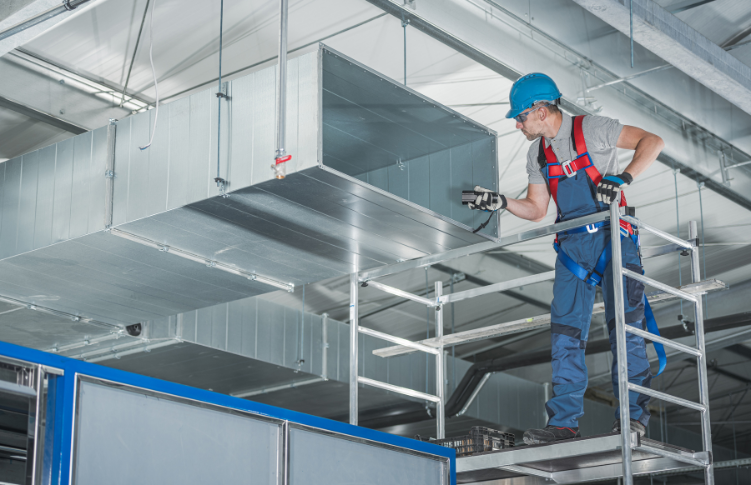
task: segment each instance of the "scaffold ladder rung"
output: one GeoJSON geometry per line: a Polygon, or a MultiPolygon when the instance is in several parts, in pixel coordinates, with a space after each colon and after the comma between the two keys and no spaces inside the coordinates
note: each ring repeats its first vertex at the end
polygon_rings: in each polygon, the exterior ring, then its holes
{"type": "Polygon", "coordinates": [[[643,338],[678,350],[698,357],[702,356],[702,354],[699,350],[671,340],[634,327],[630,326],[626,326],[626,331],[643,338]]]}
{"type": "Polygon", "coordinates": [[[706,406],[705,405],[684,399],[665,393],[631,383],[628,383],[628,389],[634,391],[665,401],[671,402],[678,405],[699,411],[706,411],[706,406]]]}

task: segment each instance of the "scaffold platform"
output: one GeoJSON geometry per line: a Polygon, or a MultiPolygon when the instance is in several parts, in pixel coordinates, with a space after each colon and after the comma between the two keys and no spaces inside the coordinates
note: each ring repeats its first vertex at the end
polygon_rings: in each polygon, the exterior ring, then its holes
{"type": "MultiPolygon", "coordinates": [[[[509,484],[518,482],[511,479],[526,477],[525,484],[564,484],[606,480],[623,477],[622,455],[621,447],[622,441],[620,434],[607,434],[544,445],[534,445],[477,454],[472,456],[457,458],[457,484],[467,484],[503,480],[492,485],[502,485],[507,479],[509,484]]],[[[633,476],[676,470],[692,466],[705,467],[709,462],[709,453],[698,452],[648,439],[638,437],[637,433],[631,433],[633,476]]]]}

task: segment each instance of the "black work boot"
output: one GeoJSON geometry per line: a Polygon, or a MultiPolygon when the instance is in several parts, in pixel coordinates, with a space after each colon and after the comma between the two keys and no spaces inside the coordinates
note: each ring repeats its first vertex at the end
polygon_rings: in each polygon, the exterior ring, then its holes
{"type": "Polygon", "coordinates": [[[529,445],[550,443],[558,441],[571,439],[580,437],[579,428],[561,427],[549,425],[542,429],[530,429],[525,432],[523,438],[524,442],[529,445]]]}
{"type": "MultiPolygon", "coordinates": [[[[630,419],[630,430],[633,432],[637,432],[641,438],[646,435],[646,427],[640,422],[638,420],[630,419]]],[[[621,434],[621,423],[620,419],[616,419],[613,425],[611,433],[621,434]]]]}

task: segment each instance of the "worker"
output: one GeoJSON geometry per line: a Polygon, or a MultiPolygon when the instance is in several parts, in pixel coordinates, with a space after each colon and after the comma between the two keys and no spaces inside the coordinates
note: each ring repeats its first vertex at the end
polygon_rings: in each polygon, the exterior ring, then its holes
{"type": "MultiPolygon", "coordinates": [[[[665,145],[661,138],[638,127],[623,125],[617,120],[593,115],[572,117],[559,109],[561,93],[553,80],[545,74],[533,73],[522,77],[513,84],[510,94],[510,109],[505,117],[515,119],[517,128],[532,142],[527,155],[528,190],[524,199],[514,199],[477,186],[475,190],[480,193],[470,208],[488,211],[504,209],[523,219],[539,222],[546,216],[551,195],[557,205],[558,221],[565,221],[607,210],[622,189],[630,184],[654,162],[665,145]],[[623,172],[619,170],[617,148],[634,150],[633,157],[623,172]]],[[[601,284],[612,353],[612,380],[615,397],[619,397],[616,350],[613,281],[609,256],[610,234],[609,220],[599,223],[557,234],[555,276],[551,309],[552,376],[553,396],[546,404],[548,423],[545,428],[526,430],[523,440],[528,444],[540,444],[580,437],[578,420],[583,416],[584,395],[588,382],[585,354],[597,284],[601,284]]],[[[627,333],[628,370],[629,382],[649,388],[652,376],[643,338],[627,333]]],[[[625,324],[645,329],[644,284],[624,277],[625,324]]],[[[622,221],[622,260],[624,268],[643,274],[637,238],[631,225],[622,221]]],[[[648,408],[649,396],[629,391],[630,429],[643,436],[650,416],[648,408]]],[[[617,407],[612,432],[620,432],[620,413],[617,407]]]]}

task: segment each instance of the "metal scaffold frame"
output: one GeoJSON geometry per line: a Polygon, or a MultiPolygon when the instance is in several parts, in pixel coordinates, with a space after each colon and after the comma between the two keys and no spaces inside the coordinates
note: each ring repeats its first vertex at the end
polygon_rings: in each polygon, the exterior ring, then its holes
{"type": "MultiPolygon", "coordinates": [[[[350,286],[350,424],[358,425],[358,384],[363,384],[435,403],[436,407],[436,418],[437,436],[440,440],[445,437],[444,386],[444,364],[445,356],[443,346],[431,347],[360,326],[358,320],[358,303],[360,282],[356,272],[351,275],[350,286]],[[436,359],[436,394],[434,395],[360,376],[358,368],[359,346],[359,333],[368,335],[416,350],[435,355],[436,359]]],[[[422,297],[376,282],[363,282],[362,284],[435,308],[435,335],[439,340],[443,338],[443,315],[442,304],[437,302],[441,299],[443,287],[441,282],[435,282],[435,301],[422,297]]]]}
{"type": "MultiPolygon", "coordinates": [[[[436,403],[437,438],[445,438],[444,393],[444,347],[549,326],[550,316],[544,315],[443,336],[443,305],[449,303],[554,279],[554,271],[524,277],[447,295],[442,295],[442,282],[435,282],[435,298],[426,298],[372,280],[379,277],[435,264],[501,247],[531,240],[606,220],[618,222],[610,224],[612,251],[612,272],[614,276],[616,349],[618,366],[619,396],[626,396],[633,391],[701,412],[703,451],[691,452],[641,438],[632,433],[621,433],[614,449],[620,456],[622,469],[614,473],[612,464],[608,469],[609,476],[623,477],[623,485],[633,485],[633,474],[651,473],[680,466],[703,467],[706,485],[714,485],[707,374],[707,356],[705,344],[702,296],[709,291],[726,287],[718,280],[702,281],[700,273],[698,235],[696,220],[689,223],[689,240],[684,240],[653,227],[633,217],[621,214],[616,199],[610,210],[501,238],[495,242],[488,242],[352,274],[350,281],[350,423],[358,424],[358,384],[364,384],[436,403]],[[629,382],[626,340],[627,332],[691,355],[696,358],[700,399],[698,403],[640,386],[629,382]],[[687,300],[695,305],[695,347],[672,341],[626,324],[623,296],[624,277],[633,279],[660,291],[645,296],[650,302],[675,298],[687,300]],[[358,291],[361,284],[435,308],[435,337],[415,342],[359,326],[358,291]],[[436,396],[358,376],[359,333],[370,335],[397,345],[372,351],[376,356],[387,357],[417,351],[436,355],[436,396]],[[675,288],[624,268],[622,263],[620,220],[668,241],[666,245],[641,252],[644,259],[677,252],[690,253],[692,283],[675,288]],[[652,466],[641,460],[638,466],[632,468],[634,452],[642,460],[646,455],[655,458],[652,466]]],[[[494,464],[492,455],[462,458],[457,463],[458,472],[493,468],[526,474],[539,475],[525,460],[516,464],[510,452],[494,464]]],[[[620,400],[621,429],[630,429],[629,400],[620,400]]],[[[569,472],[547,472],[546,477],[557,483],[568,483],[569,472]]],[[[582,449],[580,455],[586,455],[586,443],[574,441],[543,446],[551,449],[562,445],[582,449]]],[[[600,303],[593,310],[594,314],[604,311],[600,303]]],[[[546,454],[541,447],[535,453],[541,457],[546,454]]]]}

